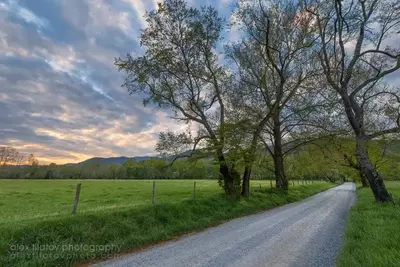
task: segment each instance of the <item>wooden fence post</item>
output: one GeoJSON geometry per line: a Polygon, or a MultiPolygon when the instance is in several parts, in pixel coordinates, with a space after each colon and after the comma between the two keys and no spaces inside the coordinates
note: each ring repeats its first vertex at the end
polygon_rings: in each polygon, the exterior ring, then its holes
{"type": "Polygon", "coordinates": [[[72,213],[74,216],[76,213],[77,209],[80,195],[81,187],[81,183],[78,183],[76,187],[76,192],[73,206],[72,213]]]}
{"type": "Polygon", "coordinates": [[[273,187],[272,182],[272,180],[270,180],[270,187],[272,188],[273,187]]]}
{"type": "Polygon", "coordinates": [[[193,199],[195,199],[196,195],[196,181],[194,182],[193,191],[193,199]]]}
{"type": "Polygon", "coordinates": [[[155,204],[156,190],[156,183],[157,182],[153,181],[153,185],[152,196],[152,204],[155,204]]]}

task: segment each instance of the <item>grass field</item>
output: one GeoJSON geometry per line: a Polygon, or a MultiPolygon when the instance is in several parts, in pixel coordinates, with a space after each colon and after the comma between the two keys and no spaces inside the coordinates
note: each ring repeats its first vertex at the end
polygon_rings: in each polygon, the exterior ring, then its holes
{"type": "Polygon", "coordinates": [[[348,223],[345,236],[345,243],[340,255],[338,263],[339,267],[396,267],[400,266],[400,182],[386,182],[388,189],[395,197],[395,201],[397,205],[389,204],[376,204],[370,188],[358,188],[357,192],[358,198],[356,206],[351,211],[348,219],[348,223]]]}
{"type": "MultiPolygon", "coordinates": [[[[10,223],[26,221],[30,221],[36,219],[42,220],[46,218],[56,217],[70,215],[75,195],[76,183],[82,183],[80,198],[78,209],[78,213],[92,213],[101,212],[105,210],[119,210],[135,208],[151,204],[152,198],[152,185],[153,181],[147,180],[56,180],[0,180],[0,202],[1,212],[0,223],[10,223]]],[[[193,180],[156,180],[156,203],[175,203],[191,199],[193,198],[193,180]]],[[[201,199],[213,196],[221,195],[222,191],[215,180],[198,180],[196,183],[196,199],[201,199]]],[[[266,188],[270,188],[270,181],[266,180],[251,181],[252,189],[266,188]]],[[[297,180],[294,186],[299,186],[297,180]]]]}
{"type": "MultiPolygon", "coordinates": [[[[100,212],[108,209],[127,209],[150,204],[152,200],[152,185],[153,181],[147,180],[85,180],[81,181],[73,180],[0,180],[0,195],[2,215],[0,219],[0,223],[27,220],[31,220],[35,218],[42,219],[46,217],[50,217],[68,215],[71,213],[77,183],[82,183],[78,212],[81,213],[100,212]]],[[[156,201],[162,203],[173,203],[189,199],[193,197],[193,185],[194,181],[186,180],[158,180],[156,183],[156,201]]],[[[202,180],[196,182],[196,198],[202,198],[220,194],[221,190],[218,186],[216,180],[202,180]]],[[[267,186],[267,181],[261,181],[262,186],[267,186]]]]}
{"type": "Polygon", "coordinates": [[[251,198],[233,202],[224,198],[216,181],[197,181],[196,199],[193,200],[193,181],[173,180],[157,181],[157,198],[156,205],[151,204],[152,181],[82,181],[81,197],[77,216],[70,215],[77,181],[19,180],[1,180],[0,202],[2,214],[0,221],[0,266],[68,266],[94,259],[106,259],[121,253],[131,251],[155,242],[171,239],[175,236],[217,224],[232,218],[249,214],[299,200],[334,186],[335,185],[323,182],[316,182],[312,184],[291,186],[288,193],[270,188],[270,181],[253,181],[251,198]]]}

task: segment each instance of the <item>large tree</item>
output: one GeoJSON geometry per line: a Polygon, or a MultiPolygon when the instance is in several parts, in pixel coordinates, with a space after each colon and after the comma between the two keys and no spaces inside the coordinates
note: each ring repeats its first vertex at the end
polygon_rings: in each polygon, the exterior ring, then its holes
{"type": "Polygon", "coordinates": [[[311,54],[315,35],[313,31],[311,16],[304,16],[304,11],[300,3],[271,0],[254,1],[246,0],[239,0],[236,15],[239,27],[243,30],[244,37],[242,41],[229,47],[228,54],[239,70],[240,82],[240,89],[236,96],[237,107],[244,110],[239,121],[244,127],[243,131],[250,135],[247,139],[248,144],[244,155],[245,169],[243,177],[243,193],[246,195],[251,172],[251,167],[255,159],[260,137],[267,131],[269,135],[267,148],[273,148],[269,151],[274,160],[276,182],[277,188],[288,189],[288,183],[284,169],[284,142],[288,131],[292,131],[300,122],[304,122],[304,116],[298,115],[311,112],[313,103],[309,98],[300,95],[310,95],[310,91],[316,87],[312,84],[319,71],[311,54]]]}
{"type": "Polygon", "coordinates": [[[399,45],[395,43],[390,44],[390,36],[400,30],[400,5],[398,1],[384,0],[332,0],[328,1],[312,0],[304,3],[305,8],[313,17],[313,25],[317,30],[319,39],[315,49],[320,61],[329,88],[338,94],[341,100],[343,111],[346,115],[354,136],[356,144],[356,156],[360,169],[367,180],[377,201],[384,202],[393,201],[385,186],[381,176],[372,162],[368,153],[368,141],[386,135],[400,132],[400,101],[398,88],[382,87],[375,86],[379,81],[400,68],[400,60],[399,45]],[[366,107],[378,105],[384,116],[379,131],[369,123],[369,119],[376,116],[376,110],[366,107]],[[383,113],[382,107],[386,107],[383,113]]]}
{"type": "Polygon", "coordinates": [[[214,8],[205,6],[198,9],[188,7],[184,0],[166,0],[158,5],[157,9],[146,14],[147,27],[143,30],[140,39],[145,54],[137,57],[129,54],[124,59],[118,58],[115,63],[120,70],[126,71],[127,76],[124,84],[130,93],[141,93],[145,96],[144,103],[154,103],[160,107],[169,109],[174,111],[176,120],[194,124],[198,129],[198,135],[191,138],[196,145],[200,140],[205,141],[215,154],[219,164],[219,169],[223,187],[227,195],[233,199],[237,198],[240,191],[240,177],[234,166],[227,159],[225,152],[225,126],[227,103],[226,92],[232,80],[232,74],[221,66],[218,61],[217,46],[224,23],[214,8]]]}

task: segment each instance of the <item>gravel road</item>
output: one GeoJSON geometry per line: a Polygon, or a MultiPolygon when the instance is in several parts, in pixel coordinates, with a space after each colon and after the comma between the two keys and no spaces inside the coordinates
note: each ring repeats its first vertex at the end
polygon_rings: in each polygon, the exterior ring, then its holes
{"type": "Polygon", "coordinates": [[[345,183],[327,191],[318,194],[302,201],[290,204],[261,213],[233,220],[219,226],[211,228],[203,232],[157,246],[145,251],[130,255],[126,255],[117,260],[107,261],[93,266],[147,266],[161,267],[214,266],[255,267],[284,266],[309,267],[318,266],[325,267],[334,266],[336,258],[340,249],[345,227],[345,218],[351,205],[356,202],[355,183],[345,183]]]}

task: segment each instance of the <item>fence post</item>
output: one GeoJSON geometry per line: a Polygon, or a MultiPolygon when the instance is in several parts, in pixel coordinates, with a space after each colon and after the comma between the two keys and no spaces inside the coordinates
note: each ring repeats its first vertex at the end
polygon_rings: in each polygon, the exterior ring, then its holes
{"type": "Polygon", "coordinates": [[[153,181],[153,185],[152,196],[152,204],[155,204],[156,190],[156,183],[157,182],[153,181]]]}
{"type": "Polygon", "coordinates": [[[195,199],[196,195],[196,181],[194,182],[193,191],[193,199],[195,199]]]}
{"type": "Polygon", "coordinates": [[[297,179],[298,185],[300,185],[300,181],[298,180],[297,179]]]}
{"type": "Polygon", "coordinates": [[[272,188],[273,187],[272,182],[272,180],[270,180],[270,187],[272,188]]]}
{"type": "Polygon", "coordinates": [[[304,185],[304,178],[302,181],[302,185],[304,185]]]}
{"type": "Polygon", "coordinates": [[[293,188],[295,185],[295,181],[293,179],[292,183],[293,181],[293,188]]]}
{"type": "Polygon", "coordinates": [[[76,187],[76,192],[73,206],[72,213],[74,216],[76,213],[77,209],[80,195],[81,187],[81,183],[78,183],[76,187]]]}

